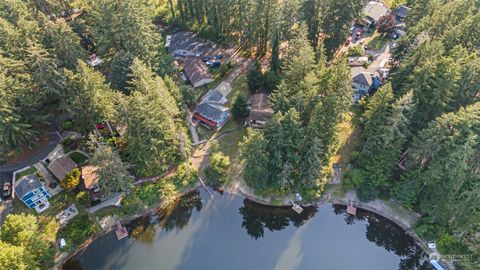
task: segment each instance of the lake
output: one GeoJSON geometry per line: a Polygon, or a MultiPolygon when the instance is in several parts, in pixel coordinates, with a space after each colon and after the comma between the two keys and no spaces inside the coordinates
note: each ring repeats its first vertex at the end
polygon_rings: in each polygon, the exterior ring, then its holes
{"type": "Polygon", "coordinates": [[[64,265],[63,269],[75,270],[116,269],[134,270],[153,269],[206,269],[210,270],[223,269],[231,270],[242,269],[254,270],[259,269],[340,269],[344,270],[355,269],[381,270],[400,269],[431,269],[426,255],[400,227],[381,216],[359,209],[355,217],[347,214],[345,206],[327,204],[307,208],[300,214],[295,213],[290,207],[267,207],[231,194],[215,192],[213,200],[203,191],[195,191],[185,196],[175,205],[158,211],[156,215],[136,220],[127,226],[131,237],[118,241],[113,233],[109,233],[95,240],[86,248],[80,251],[64,265]]]}

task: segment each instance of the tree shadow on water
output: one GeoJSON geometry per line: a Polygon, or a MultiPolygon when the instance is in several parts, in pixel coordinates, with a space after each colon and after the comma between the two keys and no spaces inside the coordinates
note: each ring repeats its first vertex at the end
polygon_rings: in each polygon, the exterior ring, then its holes
{"type": "Polygon", "coordinates": [[[305,207],[303,213],[298,214],[291,209],[291,207],[279,207],[267,206],[256,203],[245,198],[244,205],[239,209],[239,213],[243,216],[242,226],[253,239],[258,239],[264,236],[265,229],[272,231],[281,231],[291,225],[298,227],[302,226],[308,220],[314,216],[317,211],[317,207],[305,207]]]}

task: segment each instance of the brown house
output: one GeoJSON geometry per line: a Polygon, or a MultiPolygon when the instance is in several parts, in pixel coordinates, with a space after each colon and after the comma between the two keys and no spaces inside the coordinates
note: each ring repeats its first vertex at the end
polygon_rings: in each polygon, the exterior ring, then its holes
{"type": "Polygon", "coordinates": [[[66,156],[62,156],[62,157],[56,159],[52,161],[51,162],[48,166],[48,170],[60,181],[64,179],[67,174],[77,167],[77,165],[70,157],[66,156]]]}
{"type": "Polygon", "coordinates": [[[93,200],[97,200],[101,199],[102,193],[99,187],[98,183],[99,177],[97,173],[99,167],[87,165],[83,167],[81,171],[81,175],[83,190],[88,192],[91,199],[93,200]]]}
{"type": "Polygon", "coordinates": [[[269,107],[268,102],[268,98],[267,94],[263,93],[258,93],[253,95],[249,98],[248,103],[250,106],[250,111],[249,115],[246,120],[246,125],[256,128],[263,128],[265,125],[268,118],[273,114],[273,110],[269,107]]]}
{"type": "Polygon", "coordinates": [[[184,69],[185,73],[188,77],[192,85],[196,88],[207,84],[213,82],[213,79],[205,63],[199,59],[197,58],[189,58],[184,61],[184,69]]]}

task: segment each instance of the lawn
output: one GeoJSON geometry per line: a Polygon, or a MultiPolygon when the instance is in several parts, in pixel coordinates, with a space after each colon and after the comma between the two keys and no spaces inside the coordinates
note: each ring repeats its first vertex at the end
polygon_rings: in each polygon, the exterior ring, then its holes
{"type": "Polygon", "coordinates": [[[83,154],[79,152],[73,152],[68,155],[78,166],[84,165],[83,164],[87,159],[88,161],[88,157],[83,154]]]}
{"type": "Polygon", "coordinates": [[[36,173],[37,171],[34,167],[30,167],[30,168],[26,170],[16,174],[16,180],[17,180],[24,176],[36,173]]]}
{"type": "Polygon", "coordinates": [[[247,82],[247,76],[245,73],[241,75],[232,83],[232,91],[228,98],[229,101],[228,104],[230,108],[231,106],[238,95],[241,94],[248,98],[251,94],[248,89],[247,82]]]}
{"type": "Polygon", "coordinates": [[[388,39],[383,35],[382,35],[376,31],[375,31],[371,37],[370,36],[366,42],[366,46],[367,45],[369,50],[373,50],[377,51],[382,49],[383,46],[387,43],[388,39]]]}

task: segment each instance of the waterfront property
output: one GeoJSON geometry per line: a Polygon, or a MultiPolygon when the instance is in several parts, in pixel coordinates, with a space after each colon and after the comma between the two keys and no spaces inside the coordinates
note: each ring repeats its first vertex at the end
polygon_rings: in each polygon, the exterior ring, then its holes
{"type": "Polygon", "coordinates": [[[48,200],[51,196],[35,174],[31,174],[22,177],[16,181],[15,186],[15,193],[20,200],[27,205],[27,207],[31,209],[34,208],[38,214],[47,209],[50,205],[48,200]]]}
{"type": "Polygon", "coordinates": [[[89,196],[93,201],[102,199],[101,198],[102,194],[101,188],[100,190],[98,183],[99,178],[97,173],[98,169],[98,167],[94,166],[86,165],[88,166],[83,166],[81,170],[81,181],[83,190],[89,193],[89,196]]]}

